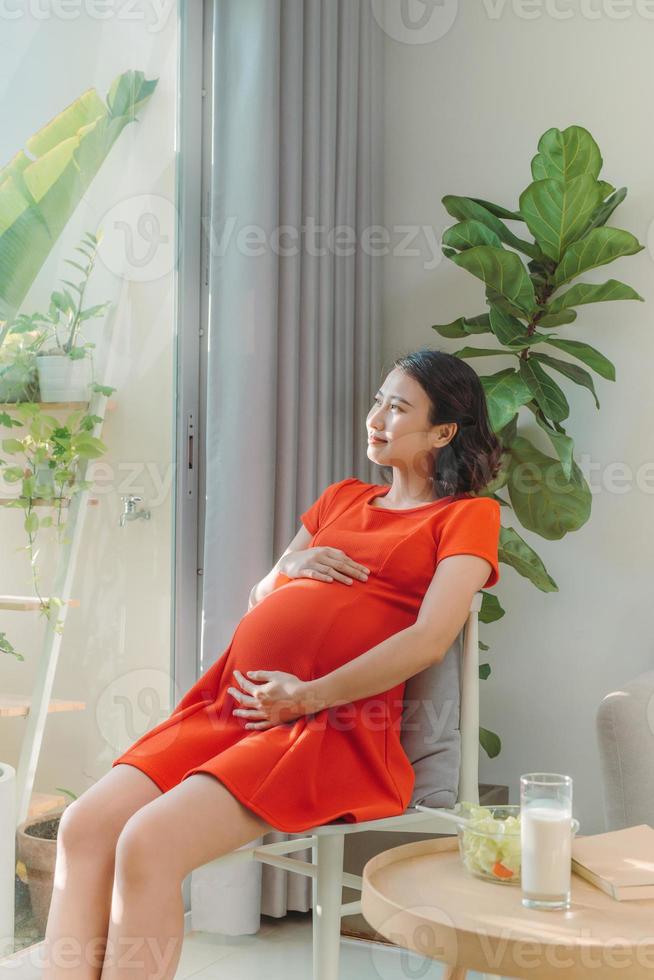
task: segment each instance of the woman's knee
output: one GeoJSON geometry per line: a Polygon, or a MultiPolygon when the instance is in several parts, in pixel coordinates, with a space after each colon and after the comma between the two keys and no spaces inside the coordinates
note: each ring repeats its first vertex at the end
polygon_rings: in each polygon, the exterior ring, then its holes
{"type": "Polygon", "coordinates": [[[119,836],[128,820],[145,805],[163,794],[152,780],[136,768],[126,765],[113,768],[90,787],[65,809],[60,822],[58,838],[67,850],[84,852],[90,849],[97,854],[107,853],[113,856],[119,836]]]}
{"type": "Polygon", "coordinates": [[[81,796],[66,807],[60,820],[57,835],[57,846],[64,849],[67,854],[82,853],[93,853],[98,857],[104,850],[112,852],[115,846],[115,836],[112,840],[110,832],[99,806],[85,799],[81,796]]]}
{"type": "Polygon", "coordinates": [[[148,806],[128,819],[119,835],[115,850],[115,866],[118,880],[123,883],[141,884],[149,883],[162,877],[182,877],[177,874],[173,855],[166,849],[165,828],[161,821],[155,817],[148,806]]]}

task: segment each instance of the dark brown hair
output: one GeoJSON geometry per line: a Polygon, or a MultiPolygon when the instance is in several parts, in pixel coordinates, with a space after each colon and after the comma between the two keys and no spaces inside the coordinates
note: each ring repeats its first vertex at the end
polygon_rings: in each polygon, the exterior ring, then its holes
{"type": "MultiPolygon", "coordinates": [[[[425,347],[408,353],[396,359],[393,366],[401,369],[416,380],[430,398],[429,425],[450,422],[458,422],[457,431],[448,444],[435,451],[432,478],[437,498],[462,493],[477,493],[495,478],[502,465],[502,445],[490,426],[484,389],[474,369],[465,361],[451,354],[425,347]]],[[[392,467],[381,467],[388,472],[392,472],[392,467]]]]}

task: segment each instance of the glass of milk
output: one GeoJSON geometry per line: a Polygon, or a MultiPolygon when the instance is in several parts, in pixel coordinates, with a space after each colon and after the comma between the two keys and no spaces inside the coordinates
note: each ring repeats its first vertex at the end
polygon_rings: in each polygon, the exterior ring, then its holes
{"type": "Polygon", "coordinates": [[[572,820],[572,778],[565,775],[546,773],[531,773],[520,776],[521,827],[521,885],[523,906],[536,909],[568,909],[571,903],[571,848],[574,826],[579,827],[578,822],[572,820]]]}

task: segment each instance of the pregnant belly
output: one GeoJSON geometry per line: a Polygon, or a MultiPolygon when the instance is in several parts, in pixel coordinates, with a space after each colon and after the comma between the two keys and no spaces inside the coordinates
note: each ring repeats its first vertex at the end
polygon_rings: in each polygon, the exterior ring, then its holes
{"type": "Polygon", "coordinates": [[[371,590],[366,591],[367,583],[356,582],[349,586],[339,583],[327,583],[306,579],[293,579],[276,588],[242,618],[233,636],[230,652],[230,669],[236,667],[242,671],[261,669],[287,671],[305,680],[321,676],[362,653],[408,624],[406,617],[375,596],[371,590]]]}

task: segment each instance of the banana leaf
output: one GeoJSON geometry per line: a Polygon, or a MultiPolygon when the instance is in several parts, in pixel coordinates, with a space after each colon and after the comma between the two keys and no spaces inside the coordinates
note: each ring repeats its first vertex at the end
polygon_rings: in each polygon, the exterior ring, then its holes
{"type": "Polygon", "coordinates": [[[116,77],[104,102],[94,88],[89,89],[30,138],[26,144],[26,152],[20,149],[0,172],[0,345],[8,332],[12,319],[61,233],[125,126],[136,119],[136,114],[149,101],[158,79],[146,80],[143,72],[130,70],[116,77]]]}

